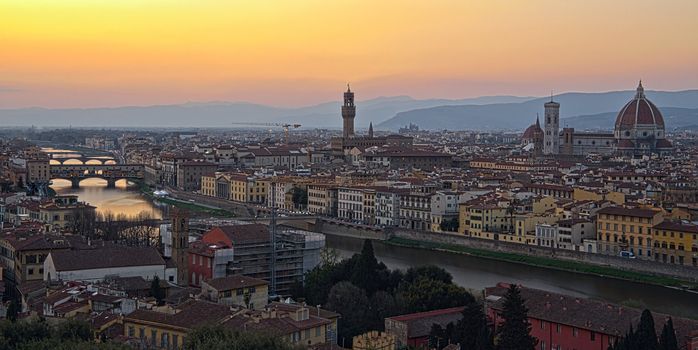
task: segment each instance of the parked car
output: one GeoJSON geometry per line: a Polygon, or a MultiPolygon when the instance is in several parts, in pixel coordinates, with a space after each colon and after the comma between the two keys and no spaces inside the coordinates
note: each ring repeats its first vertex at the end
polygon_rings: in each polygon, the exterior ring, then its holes
{"type": "Polygon", "coordinates": [[[635,259],[636,257],[633,252],[629,251],[620,251],[619,256],[623,258],[635,259]]]}

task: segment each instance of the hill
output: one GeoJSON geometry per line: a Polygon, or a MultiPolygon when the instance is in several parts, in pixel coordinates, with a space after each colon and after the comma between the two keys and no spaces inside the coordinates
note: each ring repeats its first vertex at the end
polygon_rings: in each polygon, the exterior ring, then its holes
{"type": "MultiPolygon", "coordinates": [[[[232,122],[296,122],[308,127],[322,127],[327,128],[340,127],[342,122],[340,110],[341,100],[310,106],[295,108],[286,108],[239,102],[193,102],[175,105],[143,106],[130,106],[110,108],[62,109],[30,108],[16,109],[0,109],[0,118],[5,126],[10,126],[95,127],[233,127],[232,122]]],[[[533,97],[494,96],[455,100],[436,99],[418,100],[403,95],[393,97],[383,97],[357,102],[357,112],[356,123],[357,127],[367,127],[370,122],[378,124],[400,112],[414,109],[453,104],[481,104],[526,101],[533,97]]]]}
{"type": "MultiPolygon", "coordinates": [[[[418,124],[422,129],[438,130],[443,129],[500,130],[521,130],[534,122],[537,114],[543,115],[543,105],[550,98],[539,98],[516,103],[503,103],[480,105],[451,105],[417,109],[398,113],[393,117],[378,125],[378,129],[389,129],[393,130],[410,123],[418,124]]],[[[561,103],[561,127],[566,121],[570,126],[577,125],[586,128],[597,128],[604,125],[612,125],[616,114],[634,95],[635,91],[617,91],[600,93],[567,93],[555,96],[555,101],[561,103]]],[[[674,92],[654,91],[645,91],[648,97],[665,112],[667,119],[667,128],[673,128],[671,114],[676,114],[676,121],[681,123],[695,114],[683,109],[698,109],[698,89],[674,92]]]]}

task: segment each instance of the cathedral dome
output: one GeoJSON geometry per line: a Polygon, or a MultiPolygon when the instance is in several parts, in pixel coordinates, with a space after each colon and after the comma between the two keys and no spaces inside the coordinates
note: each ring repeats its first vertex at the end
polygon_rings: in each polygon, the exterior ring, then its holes
{"type": "Polygon", "coordinates": [[[644,90],[640,81],[635,97],[622,108],[618,115],[615,124],[616,131],[635,129],[639,126],[648,127],[653,127],[657,129],[665,129],[664,120],[662,115],[658,108],[650,101],[645,97],[644,90]]]}
{"type": "Polygon", "coordinates": [[[537,120],[535,124],[533,124],[526,129],[523,134],[522,139],[527,140],[532,140],[537,133],[543,134],[543,131],[540,125],[539,120],[537,120]]]}

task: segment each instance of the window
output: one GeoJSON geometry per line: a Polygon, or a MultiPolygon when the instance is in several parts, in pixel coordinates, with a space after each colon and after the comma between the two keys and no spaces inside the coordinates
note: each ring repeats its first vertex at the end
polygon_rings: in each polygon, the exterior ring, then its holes
{"type": "Polygon", "coordinates": [[[595,332],[591,331],[590,334],[590,339],[591,341],[595,341],[595,332]]]}
{"type": "Polygon", "coordinates": [[[168,348],[169,344],[169,334],[167,333],[163,333],[161,336],[161,347],[164,348],[168,348]]]}
{"type": "Polygon", "coordinates": [[[545,321],[542,321],[541,319],[540,324],[540,329],[543,329],[544,331],[545,327],[545,321]]]}
{"type": "Polygon", "coordinates": [[[558,324],[556,326],[556,331],[557,333],[561,333],[561,326],[562,325],[558,324]]]}
{"type": "Polygon", "coordinates": [[[546,345],[545,341],[541,341],[540,346],[540,350],[546,350],[546,345]]]}
{"type": "Polygon", "coordinates": [[[179,335],[175,334],[173,334],[172,339],[172,347],[173,349],[177,349],[179,345],[179,335]]]}
{"type": "Polygon", "coordinates": [[[316,337],[320,337],[321,335],[321,327],[316,327],[315,330],[315,335],[316,337]]]}
{"type": "Polygon", "coordinates": [[[143,328],[139,328],[139,338],[141,339],[145,338],[145,329],[143,328]]]}
{"type": "Polygon", "coordinates": [[[575,327],[573,327],[572,332],[573,337],[577,337],[578,335],[578,329],[575,327]]]}
{"type": "Polygon", "coordinates": [[[311,333],[310,329],[306,329],[305,332],[305,339],[309,339],[311,335],[311,333]]]}
{"type": "Polygon", "coordinates": [[[134,326],[129,326],[128,329],[128,336],[132,338],[133,337],[135,336],[135,330],[134,326]]]}
{"type": "Polygon", "coordinates": [[[151,344],[153,347],[157,346],[157,330],[153,330],[155,329],[151,330],[151,344]]]}

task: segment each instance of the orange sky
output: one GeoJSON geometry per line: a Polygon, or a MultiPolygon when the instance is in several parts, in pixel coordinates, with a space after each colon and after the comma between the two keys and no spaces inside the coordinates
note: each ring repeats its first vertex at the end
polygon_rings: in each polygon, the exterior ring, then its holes
{"type": "Polygon", "coordinates": [[[217,100],[246,101],[278,105],[302,105],[338,99],[347,81],[351,81],[359,100],[386,95],[456,98],[495,94],[546,95],[551,91],[596,91],[634,88],[641,77],[648,89],[675,90],[697,88],[698,76],[698,1],[694,0],[493,0],[481,1],[453,0],[109,0],[0,0],[0,108],[33,106],[74,107],[158,104],[217,100]]]}

